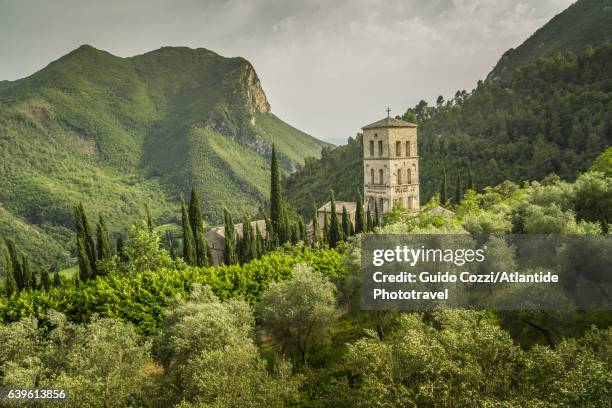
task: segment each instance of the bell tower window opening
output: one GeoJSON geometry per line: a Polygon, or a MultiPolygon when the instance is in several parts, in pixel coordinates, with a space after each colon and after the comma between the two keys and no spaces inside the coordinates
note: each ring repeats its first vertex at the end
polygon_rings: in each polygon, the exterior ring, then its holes
{"type": "Polygon", "coordinates": [[[401,155],[401,143],[402,142],[398,141],[396,143],[396,156],[400,157],[401,155]]]}
{"type": "Polygon", "coordinates": [[[382,141],[378,141],[378,156],[382,156],[383,154],[383,143],[382,141]]]}
{"type": "Polygon", "coordinates": [[[369,142],[369,153],[370,157],[373,157],[374,155],[374,141],[372,140],[370,141],[369,142]]]}
{"type": "Polygon", "coordinates": [[[384,184],[384,176],[383,171],[381,168],[379,171],[379,184],[384,184]]]}

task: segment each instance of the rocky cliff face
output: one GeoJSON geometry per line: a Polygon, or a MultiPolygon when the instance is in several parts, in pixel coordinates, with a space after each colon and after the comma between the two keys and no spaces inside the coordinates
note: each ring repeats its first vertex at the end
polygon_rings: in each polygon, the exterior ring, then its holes
{"type": "Polygon", "coordinates": [[[256,113],[271,113],[271,108],[262,87],[261,83],[253,67],[249,64],[246,71],[245,79],[248,99],[252,116],[256,113]]]}

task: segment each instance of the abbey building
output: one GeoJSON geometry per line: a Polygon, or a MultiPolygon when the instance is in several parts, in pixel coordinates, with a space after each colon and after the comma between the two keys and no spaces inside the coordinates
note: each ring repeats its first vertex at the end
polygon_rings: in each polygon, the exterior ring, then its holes
{"type": "Polygon", "coordinates": [[[417,149],[417,125],[397,119],[388,117],[363,127],[364,205],[373,211],[376,204],[381,214],[391,210],[394,205],[400,205],[409,211],[418,212],[420,208],[419,193],[419,159],[417,149]]]}

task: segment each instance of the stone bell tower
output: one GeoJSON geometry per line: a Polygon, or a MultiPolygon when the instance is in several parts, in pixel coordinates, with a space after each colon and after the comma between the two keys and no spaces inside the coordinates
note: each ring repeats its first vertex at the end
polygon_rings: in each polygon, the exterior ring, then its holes
{"type": "Polygon", "coordinates": [[[419,193],[419,161],[417,149],[417,125],[390,117],[390,109],[387,109],[387,117],[381,120],[363,127],[363,146],[364,186],[364,205],[372,211],[376,203],[381,214],[391,210],[396,203],[413,212],[418,212],[420,208],[419,193]]]}

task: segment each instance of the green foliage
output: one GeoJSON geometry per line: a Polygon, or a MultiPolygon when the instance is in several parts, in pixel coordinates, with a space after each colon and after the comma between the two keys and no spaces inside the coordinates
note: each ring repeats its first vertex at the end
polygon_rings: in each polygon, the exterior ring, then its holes
{"type": "Polygon", "coordinates": [[[590,171],[602,172],[608,177],[612,177],[612,145],[605,150],[605,151],[600,154],[590,168],[590,171]]]}
{"type": "Polygon", "coordinates": [[[208,256],[208,245],[204,233],[204,226],[199,198],[194,188],[192,188],[189,206],[189,220],[194,239],[194,243],[196,260],[196,266],[209,266],[211,262],[208,256]]]}
{"type": "Polygon", "coordinates": [[[35,269],[59,261],[62,267],[74,264],[69,255],[76,255],[76,240],[71,238],[72,221],[71,210],[75,201],[87,203],[88,215],[113,214],[107,221],[110,235],[114,237],[126,226],[146,218],[144,203],[149,206],[151,217],[160,223],[180,223],[176,216],[180,196],[195,187],[206,206],[204,216],[208,222],[221,222],[223,207],[253,213],[266,202],[269,191],[267,162],[272,141],[276,143],[281,172],[289,173],[308,156],[316,157],[325,144],[287,125],[269,112],[253,67],[243,58],[224,58],[208,50],[168,47],[131,58],[120,58],[84,45],[27,78],[12,82],[3,82],[0,92],[0,160],[4,165],[0,167],[0,235],[14,237],[18,245],[31,254],[35,269]]]}
{"type": "Polygon", "coordinates": [[[124,251],[128,261],[126,265],[120,266],[131,273],[136,273],[164,268],[170,268],[175,264],[165,249],[160,248],[160,238],[157,232],[148,228],[148,226],[144,221],[139,224],[132,225],[129,229],[128,236],[124,251]]]}
{"type": "Polygon", "coordinates": [[[96,230],[97,246],[97,256],[99,261],[106,260],[110,258],[112,254],[110,247],[110,240],[106,223],[104,217],[100,214],[96,230]]]}
{"type": "Polygon", "coordinates": [[[282,197],[280,180],[280,176],[276,154],[275,146],[273,144],[272,148],[270,182],[270,218],[274,232],[279,234],[281,230],[282,218],[283,217],[282,210],[282,197]]]}
{"type": "Polygon", "coordinates": [[[342,217],[341,221],[342,231],[342,235],[344,239],[348,239],[351,235],[351,228],[352,224],[349,217],[347,210],[345,206],[343,206],[342,217]]]}
{"type": "Polygon", "coordinates": [[[225,210],[224,242],[224,265],[232,265],[240,263],[239,262],[237,247],[235,225],[231,215],[229,211],[225,210]]]}
{"type": "Polygon", "coordinates": [[[527,352],[517,346],[507,332],[503,331],[487,312],[444,311],[433,313],[427,322],[417,314],[405,314],[400,317],[397,328],[386,342],[382,342],[373,337],[360,340],[348,346],[347,364],[352,375],[356,376],[354,402],[357,406],[606,406],[610,401],[610,394],[605,389],[612,379],[609,355],[604,354],[612,335],[610,330],[591,330],[582,341],[565,340],[555,349],[539,346],[527,352]]]}
{"type": "Polygon", "coordinates": [[[335,200],[334,193],[332,189],[331,194],[331,199],[330,203],[331,209],[329,231],[328,243],[331,248],[335,248],[339,242],[343,239],[342,234],[340,223],[337,216],[335,200]]]}
{"type": "Polygon", "coordinates": [[[361,190],[363,183],[363,170],[362,159],[363,155],[362,136],[358,134],[357,138],[349,138],[346,145],[332,149],[327,147],[322,150],[320,160],[313,158],[307,158],[303,167],[298,167],[297,171],[291,174],[282,181],[283,187],[287,201],[298,210],[302,216],[309,217],[311,209],[310,203],[320,204],[327,201],[330,187],[334,190],[337,200],[350,201],[354,200],[355,191],[361,190]]]}
{"type": "Polygon", "coordinates": [[[148,360],[150,347],[137,333],[132,325],[111,319],[102,319],[94,317],[86,326],[75,325],[67,321],[63,315],[54,312],[49,315],[50,330],[47,334],[38,324],[37,319],[27,318],[0,328],[0,364],[2,371],[0,382],[4,387],[63,389],[68,393],[69,399],[61,404],[70,407],[120,407],[140,405],[146,400],[149,380],[143,370],[148,360]]]}
{"type": "Polygon", "coordinates": [[[182,400],[199,406],[222,406],[277,407],[284,406],[296,392],[296,380],[289,377],[290,371],[286,366],[275,376],[269,375],[253,341],[254,319],[249,305],[241,301],[220,302],[209,288],[195,285],[188,302],[181,298],[166,313],[161,332],[157,338],[154,351],[155,358],[165,367],[165,375],[161,382],[163,393],[159,406],[169,406],[182,400]]]}
{"type": "Polygon", "coordinates": [[[22,317],[31,316],[44,320],[48,310],[53,309],[64,313],[70,320],[83,323],[96,313],[102,317],[110,317],[132,322],[144,333],[153,333],[159,328],[162,309],[168,305],[177,294],[186,295],[194,282],[211,286],[216,295],[223,300],[242,296],[246,301],[253,302],[258,299],[262,292],[271,282],[289,279],[294,265],[302,263],[312,266],[314,270],[326,276],[343,277],[343,272],[340,252],[324,249],[311,249],[303,246],[273,252],[242,266],[236,265],[203,268],[182,266],[139,272],[129,269],[125,271],[113,272],[77,286],[67,284],[52,288],[48,291],[34,291],[22,292],[9,299],[0,297],[0,320],[6,323],[18,320],[22,317]]]}
{"type": "Polygon", "coordinates": [[[605,0],[579,0],[549,21],[532,35],[516,49],[512,48],[504,53],[492,71],[488,74],[487,79],[491,80],[495,79],[510,80],[515,70],[539,57],[544,57],[559,52],[571,51],[576,54],[592,52],[592,48],[586,44],[597,46],[612,40],[609,28],[612,24],[612,13],[610,13],[610,4],[605,0]]]}
{"type": "Polygon", "coordinates": [[[335,286],[320,273],[314,271],[309,267],[298,265],[294,269],[292,278],[286,282],[272,283],[263,293],[257,308],[258,314],[261,319],[263,327],[281,347],[281,351],[286,352],[294,350],[298,352],[300,360],[304,366],[307,362],[307,354],[314,345],[324,339],[335,314],[335,286]]]}
{"type": "Polygon", "coordinates": [[[355,220],[354,233],[357,234],[364,232],[366,228],[366,220],[364,215],[364,211],[363,200],[361,194],[359,190],[357,190],[356,195],[356,202],[357,204],[356,209],[355,220]]]}
{"type": "Polygon", "coordinates": [[[193,232],[190,221],[184,201],[181,199],[182,227],[183,227],[182,242],[182,255],[185,262],[189,265],[196,265],[197,262],[195,245],[193,232]]]}

